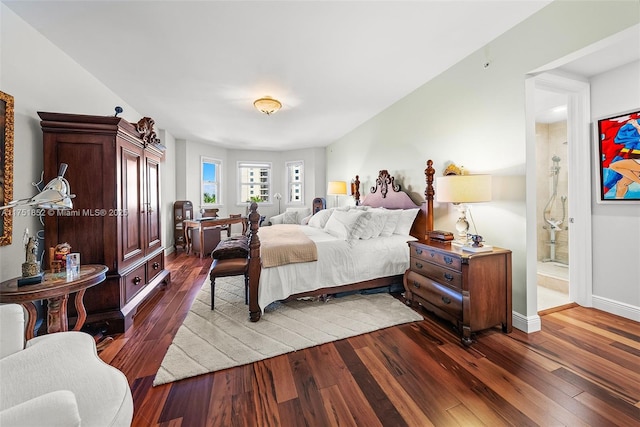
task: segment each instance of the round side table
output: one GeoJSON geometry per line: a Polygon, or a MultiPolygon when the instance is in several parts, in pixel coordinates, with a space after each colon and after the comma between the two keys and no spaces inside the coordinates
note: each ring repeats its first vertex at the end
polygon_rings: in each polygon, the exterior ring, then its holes
{"type": "Polygon", "coordinates": [[[34,338],[34,330],[37,319],[36,307],[33,302],[40,300],[47,300],[47,333],[68,331],[67,304],[69,295],[76,293],[74,302],[78,315],[73,330],[78,331],[83,325],[86,318],[86,310],[83,303],[83,298],[85,290],[104,281],[108,270],[105,265],[80,265],[80,273],[73,276],[67,276],[66,272],[55,273],[50,271],[45,271],[42,283],[17,287],[18,277],[0,283],[0,303],[19,303],[29,312],[29,318],[27,323],[26,340],[34,338]]]}

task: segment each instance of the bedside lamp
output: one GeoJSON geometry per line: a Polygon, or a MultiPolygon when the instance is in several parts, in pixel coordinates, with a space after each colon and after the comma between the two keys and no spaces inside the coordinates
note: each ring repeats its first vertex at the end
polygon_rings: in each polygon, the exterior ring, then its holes
{"type": "Polygon", "coordinates": [[[469,228],[469,224],[466,217],[466,213],[469,208],[467,204],[472,203],[491,201],[491,175],[448,175],[436,178],[436,199],[438,202],[451,203],[455,205],[460,213],[460,217],[456,223],[456,229],[458,233],[457,243],[465,245],[467,242],[467,236],[469,228]]]}
{"type": "Polygon", "coordinates": [[[327,195],[335,195],[335,206],[338,207],[338,196],[347,194],[347,185],[345,181],[332,181],[328,183],[327,195]]]}

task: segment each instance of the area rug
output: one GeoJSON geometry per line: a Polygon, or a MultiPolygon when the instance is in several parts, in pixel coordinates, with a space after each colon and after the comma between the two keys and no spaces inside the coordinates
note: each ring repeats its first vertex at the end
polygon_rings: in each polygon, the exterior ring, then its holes
{"type": "Polygon", "coordinates": [[[171,344],[154,379],[154,386],[198,375],[246,364],[302,349],[400,324],[422,320],[421,316],[401,302],[387,293],[355,294],[338,298],[329,298],[326,302],[315,299],[301,300],[284,303],[275,303],[266,308],[261,320],[255,323],[248,320],[248,306],[244,304],[244,280],[242,276],[236,276],[216,279],[215,311],[210,309],[210,281],[206,280],[171,344]]]}

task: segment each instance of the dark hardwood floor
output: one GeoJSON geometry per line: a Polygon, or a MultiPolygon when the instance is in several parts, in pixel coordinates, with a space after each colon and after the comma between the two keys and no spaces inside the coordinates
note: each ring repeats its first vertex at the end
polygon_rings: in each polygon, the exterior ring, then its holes
{"type": "Polygon", "coordinates": [[[542,331],[530,335],[517,330],[506,336],[498,328],[478,334],[477,341],[469,348],[463,347],[451,327],[425,312],[423,321],[390,328],[296,352],[244,366],[153,387],[152,382],[164,355],[201,285],[206,280],[210,261],[181,253],[166,258],[172,281],[171,286],[155,295],[136,315],[133,326],[124,334],[118,336],[101,354],[102,359],[122,370],[129,379],[134,399],[134,426],[465,426],[558,426],[640,426],[640,323],[595,310],[576,306],[542,315],[542,331]]]}

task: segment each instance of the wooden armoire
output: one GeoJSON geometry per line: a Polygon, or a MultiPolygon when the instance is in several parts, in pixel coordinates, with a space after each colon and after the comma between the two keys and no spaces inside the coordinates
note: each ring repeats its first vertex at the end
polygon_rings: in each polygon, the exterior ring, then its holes
{"type": "Polygon", "coordinates": [[[71,211],[46,212],[45,217],[45,249],[67,241],[71,246],[71,251],[80,253],[81,264],[104,264],[109,268],[105,282],[88,289],[84,297],[84,303],[88,313],[86,325],[102,328],[106,326],[108,333],[123,332],[129,327],[138,307],[162,284],[170,284],[170,273],[164,267],[164,249],[161,238],[160,167],[163,151],[153,128],[153,120],[145,117],[135,124],[117,117],[39,112],[43,134],[44,162],[44,181],[56,177],[60,163],[69,164],[65,176],[75,197],[71,211]]]}

